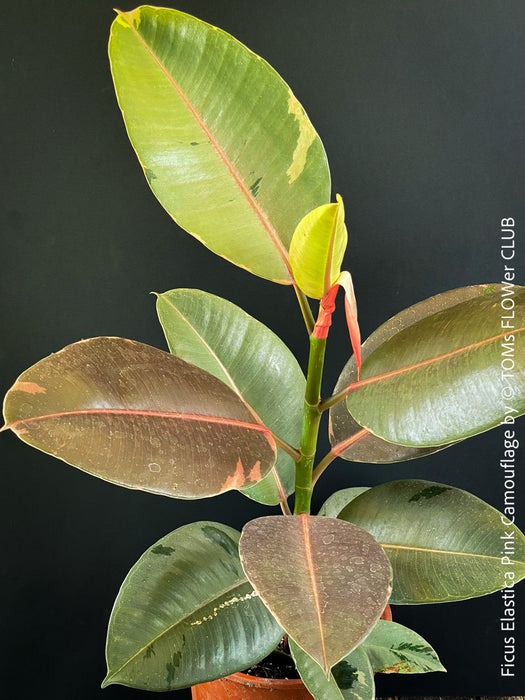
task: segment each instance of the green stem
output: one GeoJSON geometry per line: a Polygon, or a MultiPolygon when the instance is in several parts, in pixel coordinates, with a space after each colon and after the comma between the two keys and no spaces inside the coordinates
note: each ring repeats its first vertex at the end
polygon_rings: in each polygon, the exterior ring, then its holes
{"type": "Polygon", "coordinates": [[[295,500],[294,515],[305,513],[309,514],[313,487],[312,478],[313,465],[316,451],[319,425],[322,413],[319,409],[321,385],[326,344],[326,338],[316,338],[310,335],[310,349],[303,416],[302,434],[300,452],[301,456],[296,465],[295,500]]]}
{"type": "Polygon", "coordinates": [[[310,336],[314,328],[315,322],[308,300],[305,294],[300,290],[296,284],[294,284],[294,289],[299,303],[306,327],[307,331],[310,336]]]}
{"type": "Polygon", "coordinates": [[[312,482],[313,487],[319,478],[325,470],[337,457],[337,453],[332,450],[318,463],[313,473],[312,482]]]}
{"type": "Polygon", "coordinates": [[[320,407],[321,413],[329,409],[344,399],[345,399],[348,394],[360,384],[359,382],[354,382],[347,387],[321,402],[320,407]]]}
{"type": "Polygon", "coordinates": [[[301,456],[299,451],[281,438],[272,432],[272,436],[276,444],[284,451],[291,456],[294,461],[298,462],[301,456]]]}

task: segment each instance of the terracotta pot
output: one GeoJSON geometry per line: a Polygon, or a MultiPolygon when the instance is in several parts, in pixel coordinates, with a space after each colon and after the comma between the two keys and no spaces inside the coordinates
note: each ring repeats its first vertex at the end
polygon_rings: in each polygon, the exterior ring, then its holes
{"type": "MultiPolygon", "coordinates": [[[[313,696],[308,691],[300,679],[283,680],[281,679],[261,678],[242,673],[236,673],[227,677],[192,687],[192,696],[193,700],[291,700],[313,700],[313,696]]],[[[380,619],[392,621],[391,607],[387,605],[380,619]]]]}
{"type": "Polygon", "coordinates": [[[393,621],[391,607],[387,603],[387,605],[380,618],[381,619],[389,621],[393,621]]]}
{"type": "Polygon", "coordinates": [[[193,700],[267,700],[312,700],[312,695],[308,692],[301,679],[281,680],[283,679],[260,678],[242,673],[236,673],[225,678],[191,687],[193,700]]]}

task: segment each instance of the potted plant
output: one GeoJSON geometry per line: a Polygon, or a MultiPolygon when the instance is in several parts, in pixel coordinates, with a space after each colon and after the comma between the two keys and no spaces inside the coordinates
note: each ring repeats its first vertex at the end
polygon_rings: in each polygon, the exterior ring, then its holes
{"type": "MultiPolygon", "coordinates": [[[[284,343],[267,328],[228,301],[196,289],[176,289],[157,296],[157,309],[171,353],[122,338],[100,337],[74,343],[23,372],[4,401],[5,426],[29,444],[107,481],[175,498],[205,498],[234,489],[267,506],[280,506],[283,514],[253,519],[240,533],[227,526],[205,520],[179,528],[151,546],[129,572],[116,599],[108,631],[106,685],[115,683],[162,692],[195,685],[195,697],[219,697],[217,687],[205,688],[207,683],[251,668],[272,652],[286,633],[292,658],[306,687],[314,698],[374,698],[374,672],[418,673],[443,670],[435,651],[419,634],[382,617],[386,604],[419,604],[460,600],[509,588],[525,576],[525,539],[508,513],[501,513],[464,491],[435,482],[400,479],[370,488],[355,486],[333,494],[317,515],[310,514],[313,486],[335,458],[390,464],[426,455],[504,423],[512,451],[515,419],[525,411],[523,336],[525,329],[525,290],[509,275],[502,283],[464,287],[422,301],[388,320],[361,345],[352,277],[341,269],[347,238],[342,198],[331,203],[328,165],[320,139],[291,90],[265,61],[222,31],[178,11],[144,6],[117,16],[111,29],[110,56],[117,96],[131,140],[152,190],[174,219],[216,253],[261,277],[294,288],[307,331],[310,353],[306,378],[284,343]],[[331,397],[321,394],[324,356],[337,294],[341,287],[353,353],[331,397]],[[316,462],[317,439],[322,414],[330,412],[331,451],[316,462]],[[514,370],[502,374],[502,347],[514,370]],[[319,301],[315,319],[307,297],[319,301]],[[294,495],[293,515],[287,500],[294,495]]],[[[265,697],[264,683],[237,676],[252,697],[265,697]]]]}

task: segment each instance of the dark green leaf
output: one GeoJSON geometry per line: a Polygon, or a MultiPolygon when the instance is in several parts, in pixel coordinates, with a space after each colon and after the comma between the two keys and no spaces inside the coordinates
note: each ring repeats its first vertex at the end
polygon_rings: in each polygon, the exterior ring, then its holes
{"type": "Polygon", "coordinates": [[[488,594],[513,584],[525,577],[525,536],[497,510],[476,497],[462,490],[433,482],[420,480],[402,480],[387,483],[371,488],[349,503],[338,516],[369,531],[383,547],[393,567],[394,583],[390,603],[413,604],[455,601],[488,594]],[[502,556],[508,556],[509,564],[504,560],[502,556]]]}
{"type": "Polygon", "coordinates": [[[307,688],[316,700],[375,700],[375,687],[372,668],[367,655],[360,646],[335,665],[327,676],[320,665],[315,661],[290,638],[290,649],[300,675],[307,688]]]}
{"type": "Polygon", "coordinates": [[[468,300],[422,319],[395,335],[371,353],[363,364],[360,380],[352,386],[347,398],[347,405],[354,419],[367,430],[391,442],[417,447],[439,446],[483,432],[500,424],[510,409],[514,418],[525,412],[525,354],[521,350],[521,343],[525,337],[525,287],[514,287],[511,296],[503,296],[498,286],[482,295],[468,300]],[[504,330],[503,316],[510,312],[501,306],[503,298],[511,301],[513,314],[513,330],[504,330]],[[509,362],[509,367],[504,369],[503,359],[509,362]]]}
{"type": "Polygon", "coordinates": [[[109,671],[103,686],[115,683],[152,691],[167,691],[215,679],[246,668],[264,658],[277,644],[282,635],[282,630],[254,592],[241,569],[238,553],[239,532],[229,527],[213,522],[199,522],[182,527],[166,536],[145,552],[126,577],[116,600],[109,624],[106,652],[109,671]]]}
{"type": "MultiPolygon", "coordinates": [[[[364,429],[353,419],[346,401],[340,401],[330,409],[330,439],[332,446],[342,458],[352,461],[374,463],[391,463],[413,459],[427,455],[449,446],[443,445],[436,447],[409,447],[388,442],[364,429]]],[[[413,324],[427,317],[471,299],[491,293],[500,286],[494,285],[478,285],[448,291],[429,298],[406,309],[394,316],[372,333],[362,346],[362,356],[363,360],[383,344],[413,324]]],[[[333,393],[338,393],[357,380],[357,372],[355,358],[351,357],[339,378],[333,393]]]]}
{"type": "Polygon", "coordinates": [[[398,623],[384,620],[379,620],[373,630],[359,647],[367,654],[374,672],[407,674],[445,671],[435,651],[420,635],[398,623]]]}
{"type": "Polygon", "coordinates": [[[323,505],[317,514],[321,516],[337,518],[341,512],[349,502],[368,489],[368,487],[353,487],[341,490],[340,490],[332,494],[323,505]]]}

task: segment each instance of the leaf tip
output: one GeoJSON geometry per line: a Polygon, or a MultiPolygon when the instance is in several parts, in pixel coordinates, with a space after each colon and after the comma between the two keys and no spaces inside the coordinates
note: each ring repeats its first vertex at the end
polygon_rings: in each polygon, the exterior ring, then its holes
{"type": "Polygon", "coordinates": [[[112,676],[108,673],[101,683],[101,689],[104,689],[113,683],[112,678],[112,676]]]}

